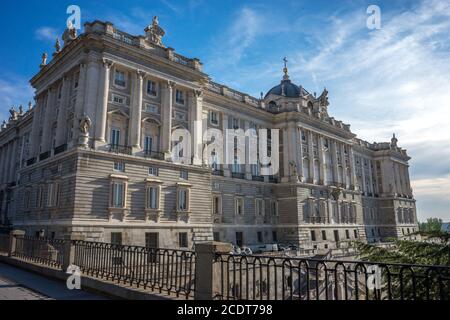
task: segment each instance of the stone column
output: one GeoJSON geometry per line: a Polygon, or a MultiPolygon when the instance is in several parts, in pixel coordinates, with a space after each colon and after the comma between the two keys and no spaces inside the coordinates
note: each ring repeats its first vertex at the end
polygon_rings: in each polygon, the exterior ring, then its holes
{"type": "Polygon", "coordinates": [[[79,68],[80,68],[78,81],[78,85],[76,97],[76,103],[74,109],[73,138],[71,143],[73,147],[78,145],[79,133],[80,132],[79,128],[79,124],[81,119],[83,115],[83,111],[85,98],[86,79],[87,69],[86,64],[82,63],[79,68]]]}
{"type": "Polygon", "coordinates": [[[291,174],[290,172],[290,168],[289,149],[289,139],[289,129],[290,128],[287,127],[283,128],[283,176],[281,180],[283,182],[288,182],[291,174]]]}
{"type": "Polygon", "coordinates": [[[141,149],[140,141],[141,135],[142,114],[143,94],[143,86],[145,73],[141,71],[138,71],[134,74],[133,79],[130,115],[130,144],[132,148],[134,153],[141,149]]]}
{"type": "Polygon", "coordinates": [[[84,235],[80,234],[69,234],[71,235],[66,235],[64,238],[64,249],[63,253],[62,270],[66,271],[70,265],[74,265],[75,259],[75,241],[82,241],[85,239],[84,235]]]}
{"type": "Polygon", "coordinates": [[[361,169],[362,181],[362,186],[361,186],[363,193],[363,195],[367,195],[366,174],[365,176],[365,167],[364,162],[365,164],[365,158],[363,157],[361,157],[361,161],[360,165],[362,170],[361,169]]]}
{"type": "Polygon", "coordinates": [[[203,92],[200,90],[194,90],[189,94],[190,100],[189,106],[190,110],[190,131],[192,142],[192,149],[193,165],[201,166],[202,164],[203,130],[203,121],[202,117],[203,113],[203,92]]]}
{"type": "MultiPolygon", "coordinates": [[[[342,182],[341,180],[340,182],[338,178],[339,176],[338,162],[337,155],[338,147],[337,142],[333,140],[333,141],[329,142],[331,143],[331,149],[330,149],[332,160],[332,165],[333,181],[334,183],[338,183],[342,182]]],[[[343,162],[343,154],[341,151],[341,165],[343,162]]],[[[343,181],[344,177],[341,177],[341,178],[343,181]]]]}
{"type": "Polygon", "coordinates": [[[162,120],[161,145],[162,151],[165,155],[165,159],[171,159],[171,145],[172,123],[172,119],[173,97],[173,90],[175,86],[175,82],[167,81],[161,83],[161,92],[162,94],[161,98],[162,114],[162,120]]]}
{"type": "Polygon", "coordinates": [[[356,185],[355,166],[355,161],[354,156],[353,149],[350,145],[349,148],[349,153],[350,169],[351,177],[350,186],[351,188],[356,189],[356,185]]]}
{"type": "Polygon", "coordinates": [[[222,124],[223,140],[223,168],[224,176],[226,177],[230,177],[231,175],[230,168],[228,162],[228,156],[229,158],[228,151],[229,147],[228,145],[228,141],[227,130],[229,127],[229,115],[224,113],[223,116],[222,124]]]}
{"type": "Polygon", "coordinates": [[[62,91],[61,89],[62,94],[59,106],[59,111],[57,120],[56,139],[56,143],[55,147],[58,147],[62,145],[67,142],[66,137],[67,139],[67,113],[70,101],[69,102],[70,84],[71,84],[67,77],[68,76],[64,76],[62,82],[62,91]]]}
{"type": "MultiPolygon", "coordinates": [[[[100,61],[94,58],[91,58],[87,65],[86,86],[84,109],[80,116],[80,120],[83,115],[83,111],[91,119],[94,128],[91,128],[89,134],[90,138],[93,138],[97,130],[97,126],[96,111],[99,107],[97,103],[99,101],[98,96],[99,91],[100,71],[100,61]]],[[[77,124],[76,130],[79,131],[77,124]]]]}
{"type": "Polygon", "coordinates": [[[21,230],[12,230],[10,233],[10,246],[8,256],[10,257],[14,256],[14,255],[16,251],[17,239],[19,238],[23,238],[25,235],[25,231],[21,230]]]}
{"type": "Polygon", "coordinates": [[[295,176],[293,172],[290,172],[291,180],[295,182],[299,181],[298,180],[299,172],[298,152],[297,147],[298,149],[298,129],[295,123],[290,123],[288,127],[289,132],[288,130],[289,152],[289,162],[293,162],[297,168],[295,176]]]}
{"type": "MultiPolygon", "coordinates": [[[[246,179],[248,180],[252,180],[252,175],[250,161],[250,136],[249,138],[246,134],[245,139],[245,169],[246,179]]],[[[249,132],[250,126],[249,120],[248,122],[246,119],[245,124],[245,133],[249,132]]]]}
{"type": "Polygon", "coordinates": [[[304,180],[303,163],[303,159],[304,155],[303,150],[302,130],[302,128],[297,128],[297,133],[298,139],[297,137],[298,143],[298,149],[299,147],[296,157],[297,157],[297,161],[298,173],[301,181],[303,182],[304,180]]]}
{"type": "Polygon", "coordinates": [[[43,129],[41,145],[41,149],[39,153],[43,153],[49,151],[51,146],[51,136],[52,124],[52,120],[54,116],[53,108],[54,104],[54,99],[57,90],[50,88],[47,92],[46,104],[43,122],[43,129]]]}
{"type": "Polygon", "coordinates": [[[106,144],[107,139],[106,135],[107,121],[108,108],[110,84],[110,71],[113,64],[112,60],[104,59],[103,62],[103,67],[102,74],[101,78],[102,82],[99,88],[100,99],[101,103],[99,105],[97,109],[96,115],[95,134],[95,141],[96,147],[106,144]]]}
{"type": "Polygon", "coordinates": [[[373,184],[373,179],[372,164],[372,160],[369,159],[368,163],[369,169],[369,181],[370,185],[368,189],[368,190],[372,195],[372,197],[374,193],[373,184]]]}
{"type": "Polygon", "coordinates": [[[324,149],[324,138],[321,136],[319,136],[318,139],[318,145],[319,161],[319,165],[320,175],[319,184],[327,185],[327,180],[328,180],[325,168],[324,149]]]}
{"type": "MultiPolygon", "coordinates": [[[[345,150],[345,146],[342,142],[340,145],[341,153],[341,161],[343,170],[342,171],[343,173],[342,182],[345,186],[346,190],[350,188],[350,179],[347,174],[347,167],[345,150]]],[[[349,159],[348,167],[350,168],[350,161],[349,159]]],[[[350,153],[348,153],[349,157],[350,160],[350,153]]]]}
{"type": "Polygon", "coordinates": [[[309,140],[309,148],[310,174],[310,182],[313,183],[314,183],[316,179],[315,175],[314,164],[315,161],[314,150],[313,134],[312,132],[308,132],[309,140]]]}

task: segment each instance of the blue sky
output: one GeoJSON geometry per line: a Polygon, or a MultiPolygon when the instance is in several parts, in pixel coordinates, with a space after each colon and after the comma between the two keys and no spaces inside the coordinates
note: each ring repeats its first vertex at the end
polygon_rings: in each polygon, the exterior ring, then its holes
{"type": "Polygon", "coordinates": [[[326,85],[330,93],[330,115],[352,125],[352,129],[360,138],[370,141],[388,141],[394,131],[398,134],[400,146],[407,148],[411,157],[411,178],[418,205],[419,219],[436,216],[450,221],[450,0],[340,1],[234,1],[191,0],[187,1],[160,0],[148,1],[40,1],[2,2],[1,37],[4,44],[0,54],[0,119],[6,118],[10,105],[27,104],[34,94],[27,81],[38,71],[42,52],[52,54],[56,37],[61,35],[65,27],[67,7],[73,3],[81,7],[82,23],[97,19],[111,21],[120,29],[136,35],[141,34],[154,15],[159,15],[160,25],[167,31],[163,42],[183,55],[199,58],[204,64],[204,71],[216,81],[258,97],[280,81],[283,56],[288,57],[291,79],[311,92],[321,92],[326,85]],[[370,30],[366,27],[367,7],[373,4],[380,6],[382,22],[380,30],[370,30]]]}

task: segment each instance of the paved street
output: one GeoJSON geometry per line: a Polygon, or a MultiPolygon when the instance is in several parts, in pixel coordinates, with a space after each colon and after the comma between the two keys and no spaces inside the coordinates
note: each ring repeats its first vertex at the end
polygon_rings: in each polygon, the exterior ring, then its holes
{"type": "Polygon", "coordinates": [[[9,265],[0,263],[0,300],[104,300],[104,297],[80,290],[68,290],[64,282],[51,280],[39,275],[19,269],[9,265]]]}

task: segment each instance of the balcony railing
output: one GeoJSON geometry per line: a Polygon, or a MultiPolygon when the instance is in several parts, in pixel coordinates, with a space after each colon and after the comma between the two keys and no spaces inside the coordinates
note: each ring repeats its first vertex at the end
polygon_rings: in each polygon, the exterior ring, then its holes
{"type": "Polygon", "coordinates": [[[252,176],[252,180],[254,181],[258,181],[262,182],[264,181],[264,177],[262,176],[252,176]]]}
{"type": "Polygon", "coordinates": [[[245,173],[241,173],[233,172],[232,175],[233,178],[241,179],[245,179],[245,173]]]}
{"type": "Polygon", "coordinates": [[[160,160],[164,160],[164,153],[152,151],[146,150],[144,150],[144,156],[147,158],[157,159],[160,160]]]}
{"type": "Polygon", "coordinates": [[[219,176],[223,176],[224,174],[223,170],[213,170],[212,173],[212,175],[219,176]]]}
{"type": "Polygon", "coordinates": [[[35,157],[28,159],[26,163],[28,167],[29,166],[30,166],[36,163],[36,159],[37,161],[36,157],[35,157]]]}
{"type": "Polygon", "coordinates": [[[48,152],[41,153],[39,157],[39,161],[42,161],[48,159],[50,157],[51,153],[50,151],[46,151],[48,152]]]}
{"type": "Polygon", "coordinates": [[[109,146],[109,152],[116,153],[116,154],[120,154],[131,155],[132,153],[132,148],[128,146],[124,146],[111,144],[109,146]]]}
{"type": "Polygon", "coordinates": [[[274,176],[269,176],[269,182],[272,183],[278,183],[278,178],[274,176]]]}
{"type": "Polygon", "coordinates": [[[54,155],[56,155],[66,151],[67,149],[67,144],[64,144],[55,148],[54,149],[54,155]]]}

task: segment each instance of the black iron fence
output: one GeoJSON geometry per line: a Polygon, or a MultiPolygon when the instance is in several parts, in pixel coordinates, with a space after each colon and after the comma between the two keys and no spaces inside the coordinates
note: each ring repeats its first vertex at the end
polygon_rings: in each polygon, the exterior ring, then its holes
{"type": "Polygon", "coordinates": [[[57,268],[61,268],[63,264],[63,258],[65,246],[64,240],[48,239],[44,239],[28,237],[16,237],[15,251],[13,252],[13,256],[21,259],[30,261],[46,265],[57,268]]]}
{"type": "Polygon", "coordinates": [[[260,256],[245,256],[226,254],[216,254],[216,272],[219,276],[218,282],[214,289],[215,299],[234,300],[450,300],[450,267],[439,266],[377,263],[333,260],[322,260],[260,256]]]}
{"type": "Polygon", "coordinates": [[[74,264],[79,267],[84,274],[103,279],[150,289],[154,291],[164,292],[178,296],[183,296],[187,299],[191,297],[195,289],[195,252],[178,250],[161,249],[132,246],[117,245],[113,244],[81,241],[75,241],[75,257],[74,264]]]}

